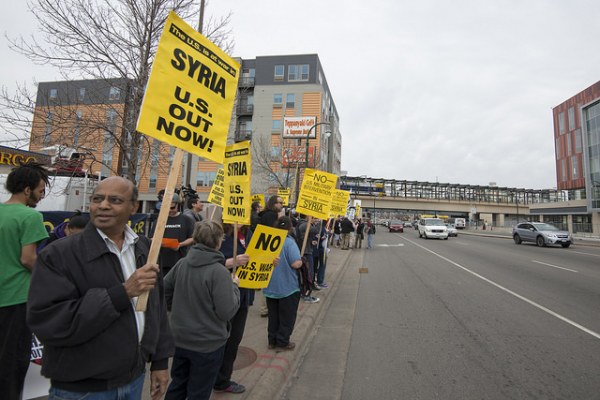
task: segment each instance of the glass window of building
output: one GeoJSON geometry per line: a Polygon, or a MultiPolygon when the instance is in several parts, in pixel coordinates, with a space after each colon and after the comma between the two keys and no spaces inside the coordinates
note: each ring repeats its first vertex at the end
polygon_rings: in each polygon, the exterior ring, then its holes
{"type": "Polygon", "coordinates": [[[280,94],[274,94],[274,104],[281,104],[282,102],[282,94],[278,93],[280,94]]]}
{"type": "Polygon", "coordinates": [[[149,177],[149,191],[155,192],[157,180],[157,175],[155,174],[150,174],[149,177]]]}
{"type": "Polygon", "coordinates": [[[578,179],[578,158],[577,156],[573,156],[571,160],[572,172],[572,179],[578,179]]]}
{"type": "Polygon", "coordinates": [[[79,95],[79,100],[82,101],[84,99],[85,95],[85,88],[80,88],[79,95]]]}
{"type": "Polygon", "coordinates": [[[111,87],[110,89],[109,100],[118,100],[120,97],[120,88],[116,87],[111,87]]]}
{"type": "Polygon", "coordinates": [[[51,100],[56,99],[57,95],[57,90],[55,89],[51,89],[50,91],[50,95],[49,97],[51,100]]]}
{"type": "Polygon", "coordinates": [[[571,131],[575,129],[575,118],[574,107],[572,107],[568,109],[568,115],[569,131],[571,131]]]}
{"type": "Polygon", "coordinates": [[[309,65],[289,65],[288,68],[288,82],[299,81],[307,81],[309,78],[309,65]]]}
{"type": "Polygon", "coordinates": [[[288,66],[288,80],[289,82],[298,80],[297,75],[297,66],[295,65],[292,65],[288,66]]]}
{"type": "Polygon", "coordinates": [[[571,144],[571,135],[569,132],[567,135],[567,155],[570,156],[572,155],[571,144]]]}
{"type": "Polygon", "coordinates": [[[275,130],[280,130],[281,128],[281,120],[279,119],[272,121],[272,129],[275,130]]]}
{"type": "Polygon", "coordinates": [[[562,177],[562,181],[566,181],[566,164],[565,159],[562,159],[561,162],[562,177]]]}
{"type": "Polygon", "coordinates": [[[302,65],[300,66],[301,70],[300,80],[305,81],[309,79],[309,65],[302,65]]]}
{"type": "Polygon", "coordinates": [[[213,185],[216,178],[216,171],[211,171],[213,172],[208,172],[208,186],[212,186],[213,185]]]}
{"type": "Polygon", "coordinates": [[[284,79],[284,66],[282,65],[276,65],[275,67],[274,78],[276,81],[280,81],[284,79]]]}
{"type": "Polygon", "coordinates": [[[557,137],[555,140],[556,160],[560,159],[560,153],[559,140],[557,137]]]}
{"type": "Polygon", "coordinates": [[[204,176],[204,171],[198,171],[197,174],[197,186],[204,186],[204,181],[205,183],[204,176]]]}
{"type": "Polygon", "coordinates": [[[271,149],[271,158],[276,159],[281,155],[281,147],[277,146],[272,146],[271,149]]]}
{"type": "Polygon", "coordinates": [[[286,108],[295,108],[295,94],[287,94],[286,99],[286,108]]]}
{"type": "Polygon", "coordinates": [[[581,129],[577,129],[575,132],[576,148],[576,153],[580,153],[583,151],[582,148],[582,142],[581,129]]]}
{"type": "Polygon", "coordinates": [[[561,112],[558,117],[559,117],[559,134],[561,135],[565,133],[564,117],[564,113],[562,112],[561,112]]]}

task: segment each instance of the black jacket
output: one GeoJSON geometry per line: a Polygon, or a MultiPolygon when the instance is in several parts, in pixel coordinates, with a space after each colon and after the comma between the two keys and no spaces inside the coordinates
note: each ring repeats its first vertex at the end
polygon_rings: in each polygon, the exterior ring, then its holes
{"type": "Polygon", "coordinates": [[[342,220],[341,227],[341,232],[342,234],[346,234],[352,232],[353,230],[353,225],[351,221],[347,218],[345,218],[342,220]]]}
{"type": "Polygon", "coordinates": [[[261,211],[258,215],[260,217],[259,224],[264,225],[269,227],[273,227],[275,223],[279,216],[275,211],[265,209],[265,210],[261,211]]]}
{"type": "MultiPolygon", "coordinates": [[[[159,273],[155,288],[149,292],[143,337],[139,344],[134,310],[123,285],[124,279],[119,260],[108,248],[94,226],[90,222],[80,234],[72,235],[49,245],[38,255],[32,275],[27,306],[27,321],[31,329],[45,346],[42,361],[42,374],[51,380],[54,387],[65,390],[81,392],[109,390],[123,386],[140,376],[147,362],[152,362],[151,370],[163,370],[168,368],[168,358],[174,354],[174,343],[167,317],[162,274],[159,273]]],[[[150,242],[146,236],[140,236],[135,246],[136,268],[146,265],[150,242]]]]}

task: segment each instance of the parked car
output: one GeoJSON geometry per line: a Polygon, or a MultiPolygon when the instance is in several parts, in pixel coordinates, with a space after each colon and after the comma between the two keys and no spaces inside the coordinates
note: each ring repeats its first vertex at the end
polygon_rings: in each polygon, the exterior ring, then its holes
{"type": "Polygon", "coordinates": [[[430,238],[430,237],[437,238],[442,238],[446,240],[448,239],[448,231],[446,226],[443,220],[439,218],[421,218],[418,225],[419,237],[430,238]]]}
{"type": "Polygon", "coordinates": [[[447,229],[449,238],[450,236],[457,237],[458,235],[458,231],[455,225],[453,224],[446,224],[447,229]]]}
{"type": "Polygon", "coordinates": [[[572,235],[568,232],[559,229],[553,225],[547,223],[535,222],[524,222],[516,225],[513,229],[513,239],[516,244],[520,244],[525,241],[529,242],[533,242],[542,247],[548,244],[559,244],[563,247],[568,248],[573,242],[572,235]]]}
{"type": "Polygon", "coordinates": [[[403,225],[402,221],[394,220],[393,220],[389,222],[389,232],[403,232],[403,225]]]}
{"type": "Polygon", "coordinates": [[[404,225],[405,228],[412,227],[412,223],[410,221],[406,221],[405,220],[404,225]]]}

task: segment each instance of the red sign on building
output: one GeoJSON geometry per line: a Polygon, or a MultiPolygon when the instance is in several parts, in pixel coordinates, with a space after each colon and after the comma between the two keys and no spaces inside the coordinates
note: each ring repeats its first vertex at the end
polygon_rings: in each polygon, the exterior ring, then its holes
{"type": "MultiPolygon", "coordinates": [[[[300,146],[292,146],[290,147],[283,147],[283,153],[282,162],[283,166],[295,166],[297,165],[302,166],[306,166],[306,147],[300,146]]],[[[310,168],[314,168],[314,162],[315,146],[309,146],[308,165],[310,168]]]]}

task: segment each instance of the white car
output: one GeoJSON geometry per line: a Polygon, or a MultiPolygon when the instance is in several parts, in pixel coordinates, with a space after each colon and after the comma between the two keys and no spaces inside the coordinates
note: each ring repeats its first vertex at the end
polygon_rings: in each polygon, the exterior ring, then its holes
{"type": "Polygon", "coordinates": [[[458,233],[458,231],[454,224],[447,224],[446,225],[448,232],[448,236],[451,237],[449,236],[457,237],[458,233]]]}
{"type": "Polygon", "coordinates": [[[419,237],[430,238],[441,238],[447,240],[448,238],[448,230],[443,220],[439,218],[421,218],[418,225],[419,237]]]}

